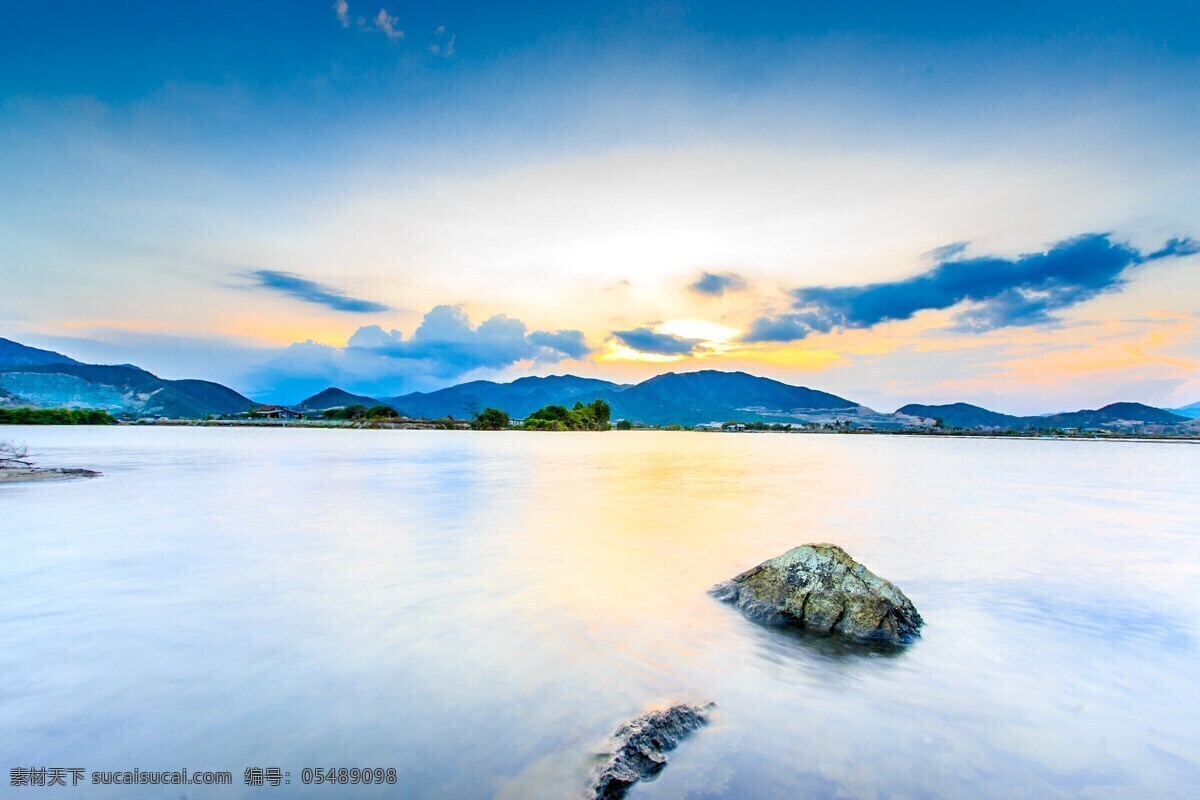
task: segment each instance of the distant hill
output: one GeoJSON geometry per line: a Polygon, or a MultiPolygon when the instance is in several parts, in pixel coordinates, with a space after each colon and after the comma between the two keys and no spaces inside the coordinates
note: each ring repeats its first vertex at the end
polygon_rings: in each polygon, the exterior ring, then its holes
{"type": "Polygon", "coordinates": [[[828,393],[739,372],[705,370],[695,372],[663,374],[604,397],[612,406],[613,416],[646,424],[664,424],[675,423],[689,426],[706,422],[731,420],[795,422],[816,417],[827,417],[831,411],[857,412],[860,407],[857,403],[828,393]]]}
{"type": "Polygon", "coordinates": [[[381,401],[371,397],[350,393],[335,387],[330,387],[302,401],[295,407],[302,410],[321,411],[333,408],[360,405],[368,407],[380,405],[381,401]]]}
{"type": "Polygon", "coordinates": [[[524,417],[546,405],[555,404],[573,405],[577,400],[590,401],[600,396],[620,393],[626,387],[607,381],[569,375],[540,377],[526,377],[505,384],[488,381],[474,381],[427,393],[419,392],[381,399],[384,403],[412,417],[433,418],[452,416],[458,419],[468,419],[476,412],[488,407],[504,410],[512,417],[524,417]]]}
{"type": "Polygon", "coordinates": [[[1200,401],[1180,408],[1174,409],[1174,412],[1183,416],[1194,419],[1200,419],[1200,401]]]}
{"type": "MultiPolygon", "coordinates": [[[[1169,411],[1137,403],[1113,403],[1102,408],[1040,416],[1014,416],[963,403],[939,405],[908,404],[891,414],[881,414],[843,397],[741,372],[703,370],[694,372],[664,373],[632,386],[570,375],[521,378],[508,383],[474,381],[434,391],[377,398],[330,387],[300,403],[300,409],[323,410],[337,406],[386,404],[412,417],[466,419],[487,407],[499,408],[518,419],[550,404],[567,405],[602,398],[612,406],[612,417],[650,425],[680,424],[688,426],[715,421],[812,422],[849,421],[884,429],[911,426],[915,418],[942,419],[946,426],[967,429],[1103,428],[1133,430],[1147,426],[1167,426],[1181,432],[1196,429],[1200,403],[1169,411]]],[[[242,413],[256,403],[228,387],[202,380],[165,380],[133,365],[86,365],[64,355],[0,338],[0,406],[82,407],[105,409],[115,414],[154,415],[191,418],[242,413]]]]}
{"type": "Polygon", "coordinates": [[[941,418],[946,426],[961,428],[983,428],[1020,429],[1028,426],[1027,418],[991,411],[981,407],[963,403],[941,405],[908,404],[897,410],[896,414],[933,419],[941,418]]]}
{"type": "Polygon", "coordinates": [[[223,385],[201,380],[165,380],[134,366],[112,366],[83,364],[60,354],[28,347],[0,338],[0,404],[7,406],[60,407],[79,407],[103,409],[115,414],[156,415],[193,418],[211,415],[241,413],[255,404],[249,399],[223,385]]]}
{"type": "Polygon", "coordinates": [[[1132,427],[1149,424],[1166,425],[1176,425],[1189,422],[1189,418],[1172,412],[1138,403],[1118,402],[1103,407],[1099,409],[1055,414],[1039,418],[1043,426],[1092,428],[1097,427],[1132,427]]]}
{"type": "Polygon", "coordinates": [[[946,426],[969,429],[974,428],[995,428],[1017,430],[1045,428],[1135,428],[1147,425],[1179,425],[1189,422],[1189,418],[1172,412],[1138,403],[1120,402],[1095,410],[1084,410],[1039,416],[1014,416],[991,411],[980,407],[962,403],[943,405],[930,405],[910,404],[898,409],[896,413],[933,419],[941,418],[946,426]]]}
{"type": "Polygon", "coordinates": [[[31,347],[0,337],[0,367],[7,366],[23,366],[53,364],[79,364],[75,360],[56,352],[31,347]]]}

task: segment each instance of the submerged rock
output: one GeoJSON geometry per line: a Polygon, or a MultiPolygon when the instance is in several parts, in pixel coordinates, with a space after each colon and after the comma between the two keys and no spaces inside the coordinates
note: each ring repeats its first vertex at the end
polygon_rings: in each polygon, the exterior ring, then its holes
{"type": "Polygon", "coordinates": [[[709,593],[725,602],[736,604],[746,617],[773,624],[790,624],[811,632],[824,635],[837,634],[858,640],[904,643],[917,635],[923,620],[909,599],[893,584],[875,575],[834,544],[810,544],[794,548],[712,588],[709,593]]]}
{"type": "Polygon", "coordinates": [[[614,733],[617,749],[601,768],[593,786],[593,800],[614,800],[623,796],[633,784],[662,770],[668,762],[665,753],[672,750],[692,732],[708,723],[711,703],[702,707],[680,704],[665,710],[650,712],[623,725],[614,733]]]}

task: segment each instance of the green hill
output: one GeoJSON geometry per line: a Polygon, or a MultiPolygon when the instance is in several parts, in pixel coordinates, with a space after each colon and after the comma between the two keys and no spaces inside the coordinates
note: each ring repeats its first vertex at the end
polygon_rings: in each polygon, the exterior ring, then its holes
{"type": "Polygon", "coordinates": [[[117,415],[125,414],[196,418],[212,415],[241,413],[255,404],[250,399],[222,385],[202,380],[165,380],[137,367],[91,365],[69,362],[19,365],[0,365],[0,385],[7,396],[0,400],[8,407],[27,405],[35,407],[70,407],[102,409],[117,415]]]}
{"type": "Polygon", "coordinates": [[[965,403],[952,403],[954,404],[936,405],[908,404],[897,410],[897,414],[934,419],[942,419],[946,426],[957,428],[983,428],[1020,429],[1029,426],[1026,418],[1001,413],[965,403]]]}
{"type": "Polygon", "coordinates": [[[295,407],[299,409],[310,411],[323,411],[328,409],[358,405],[369,407],[380,405],[380,401],[374,398],[350,393],[335,387],[330,387],[304,400],[295,407]]]}

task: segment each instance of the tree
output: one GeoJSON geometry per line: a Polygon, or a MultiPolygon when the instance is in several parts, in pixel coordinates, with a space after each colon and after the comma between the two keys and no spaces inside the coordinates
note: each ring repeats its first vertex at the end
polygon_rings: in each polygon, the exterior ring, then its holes
{"type": "Polygon", "coordinates": [[[369,410],[361,405],[352,405],[344,408],[339,408],[329,409],[324,412],[324,416],[329,419],[344,420],[358,420],[365,419],[369,410]]]}
{"type": "Polygon", "coordinates": [[[474,427],[479,430],[498,430],[507,429],[509,422],[509,415],[503,410],[487,407],[475,417],[474,423],[474,427]]]}
{"type": "Polygon", "coordinates": [[[633,426],[630,420],[626,419],[622,419],[617,423],[616,428],[619,430],[631,430],[633,426]]]}
{"type": "Polygon", "coordinates": [[[611,406],[604,400],[597,397],[590,405],[595,417],[595,421],[598,426],[605,427],[609,424],[611,417],[611,406]]]}
{"type": "Polygon", "coordinates": [[[365,415],[367,420],[386,418],[394,418],[399,416],[398,412],[394,409],[385,405],[376,405],[366,410],[365,415]]]}
{"type": "Polygon", "coordinates": [[[29,457],[27,446],[13,441],[0,441],[0,469],[27,469],[33,467],[33,462],[29,457]]]}
{"type": "Polygon", "coordinates": [[[113,424],[115,421],[107,411],[96,409],[36,408],[21,407],[13,409],[0,408],[0,424],[45,425],[88,425],[113,424]]]}

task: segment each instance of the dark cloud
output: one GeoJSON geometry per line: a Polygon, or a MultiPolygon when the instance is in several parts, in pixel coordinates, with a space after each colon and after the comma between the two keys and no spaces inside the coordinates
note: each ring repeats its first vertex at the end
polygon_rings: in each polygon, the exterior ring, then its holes
{"type": "Polygon", "coordinates": [[[1147,260],[1168,257],[1182,257],[1200,253],[1200,242],[1190,237],[1173,238],[1166,242],[1163,247],[1147,256],[1147,260]]]}
{"type": "Polygon", "coordinates": [[[1188,238],[1172,240],[1147,256],[1128,244],[1112,241],[1111,234],[1087,234],[1059,242],[1045,252],[1022,255],[1011,260],[997,257],[959,258],[965,246],[959,243],[938,249],[946,255],[926,272],[905,280],[844,287],[810,287],[793,290],[793,311],[756,320],[743,338],[747,342],[792,341],[839,328],[867,328],[883,322],[908,319],[920,311],[946,309],[965,303],[973,304],[957,316],[958,329],[976,331],[1053,322],[1054,313],[1125,285],[1128,270],[1151,260],[1200,252],[1200,243],[1188,238]]]}
{"type": "Polygon", "coordinates": [[[641,327],[623,331],[613,331],[612,336],[630,348],[643,352],[665,355],[691,355],[701,348],[703,340],[686,338],[671,334],[658,332],[646,327],[641,327]]]}
{"type": "Polygon", "coordinates": [[[722,273],[713,273],[704,271],[698,279],[688,286],[690,290],[697,293],[713,296],[721,296],[728,291],[737,291],[745,289],[747,285],[746,280],[738,274],[730,272],[722,273]]]}
{"type": "Polygon", "coordinates": [[[359,313],[375,313],[392,310],[389,306],[376,302],[348,296],[334,288],[303,278],[293,273],[270,270],[256,270],[246,273],[255,282],[255,288],[265,288],[307,302],[322,305],[335,310],[359,313]]]}

